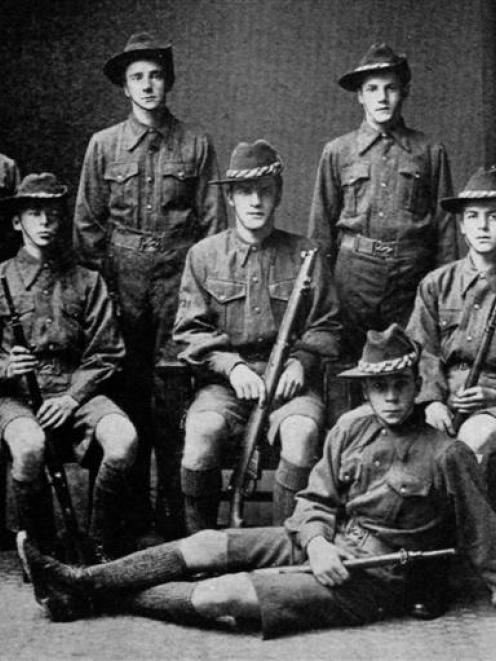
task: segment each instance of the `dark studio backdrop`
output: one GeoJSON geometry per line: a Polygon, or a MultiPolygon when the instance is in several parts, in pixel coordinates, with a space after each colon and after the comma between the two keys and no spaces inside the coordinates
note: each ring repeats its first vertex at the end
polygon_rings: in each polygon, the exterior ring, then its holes
{"type": "Polygon", "coordinates": [[[354,65],[373,40],[384,40],[409,55],[414,81],[404,112],[407,123],[446,143],[457,190],[480,163],[496,161],[495,0],[259,0],[36,0],[1,0],[0,35],[1,88],[0,97],[0,150],[17,159],[23,173],[51,169],[64,178],[75,192],[86,143],[93,132],[124,118],[129,110],[121,90],[112,86],[102,74],[102,65],[110,55],[122,49],[130,33],[146,29],[173,42],[177,82],[169,97],[169,106],[178,117],[201,124],[213,135],[222,171],[226,167],[232,147],[241,139],[266,138],[279,150],[286,164],[284,197],[278,223],[305,232],[316,167],[324,142],[355,127],[362,117],[354,95],[341,90],[334,81],[354,65]]]}

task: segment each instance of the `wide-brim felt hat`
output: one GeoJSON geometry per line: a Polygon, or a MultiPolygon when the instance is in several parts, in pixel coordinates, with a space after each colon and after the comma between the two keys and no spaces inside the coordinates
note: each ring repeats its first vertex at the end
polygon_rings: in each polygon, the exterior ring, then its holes
{"type": "Polygon", "coordinates": [[[172,46],[171,43],[156,39],[154,35],[146,32],[132,34],[122,52],[113,55],[105,64],[103,68],[103,72],[115,85],[122,86],[125,79],[125,72],[128,65],[135,61],[142,59],[156,61],[162,65],[167,90],[172,88],[174,81],[174,72],[172,46]]]}
{"type": "Polygon", "coordinates": [[[398,54],[388,45],[383,42],[373,44],[362,58],[356,68],[346,73],[338,80],[338,84],[347,91],[356,91],[361,85],[364,79],[369,75],[376,73],[382,73],[390,71],[394,71],[398,73],[404,85],[408,84],[411,79],[411,71],[405,54],[398,54]]]}
{"type": "Polygon", "coordinates": [[[393,323],[385,331],[368,330],[361,358],[356,367],[344,371],[338,374],[339,377],[352,378],[367,378],[397,374],[417,364],[420,356],[420,346],[409,338],[406,333],[398,324],[393,323]]]}
{"type": "Polygon", "coordinates": [[[493,165],[488,168],[481,167],[472,175],[462,191],[455,197],[442,198],[440,203],[442,208],[449,212],[456,213],[460,212],[467,203],[489,200],[493,199],[496,203],[496,165],[493,165]]]}
{"type": "Polygon", "coordinates": [[[275,149],[266,141],[260,139],[252,143],[240,142],[234,149],[231,156],[229,167],[224,178],[209,181],[212,184],[229,184],[238,182],[254,180],[263,177],[280,175],[283,170],[283,165],[281,160],[275,149]]]}
{"type": "Polygon", "coordinates": [[[34,201],[41,202],[66,198],[68,191],[68,187],[57,179],[55,174],[47,172],[29,174],[22,180],[15,194],[4,198],[0,200],[0,211],[6,214],[13,214],[22,205],[29,201],[34,201]]]}

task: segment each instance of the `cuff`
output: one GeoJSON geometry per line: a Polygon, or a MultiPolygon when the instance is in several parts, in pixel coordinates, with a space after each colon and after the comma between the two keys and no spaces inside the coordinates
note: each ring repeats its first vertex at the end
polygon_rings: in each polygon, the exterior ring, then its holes
{"type": "Polygon", "coordinates": [[[329,529],[329,526],[321,522],[314,521],[307,524],[300,530],[298,534],[300,546],[306,551],[306,549],[311,540],[319,536],[324,537],[327,541],[332,542],[334,535],[334,530],[329,529]]]}
{"type": "Polygon", "coordinates": [[[312,371],[318,364],[318,360],[316,354],[300,349],[298,349],[293,352],[291,352],[289,358],[291,359],[293,358],[298,360],[302,365],[306,374],[312,371]]]}

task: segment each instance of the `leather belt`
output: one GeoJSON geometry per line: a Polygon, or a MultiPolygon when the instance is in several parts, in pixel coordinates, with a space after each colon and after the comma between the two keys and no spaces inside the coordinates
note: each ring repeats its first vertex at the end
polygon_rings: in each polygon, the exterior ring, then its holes
{"type": "Polygon", "coordinates": [[[423,244],[406,241],[397,241],[387,242],[375,239],[371,239],[360,234],[344,233],[341,238],[340,246],[354,251],[358,253],[369,255],[381,258],[397,257],[402,253],[411,252],[412,250],[424,247],[423,244]]]}
{"type": "Polygon", "coordinates": [[[110,239],[111,244],[118,247],[122,247],[139,252],[150,252],[148,253],[163,252],[169,250],[177,250],[183,248],[189,248],[191,245],[191,240],[187,240],[183,237],[178,237],[178,235],[173,233],[162,234],[146,232],[142,232],[114,225],[110,239]]]}

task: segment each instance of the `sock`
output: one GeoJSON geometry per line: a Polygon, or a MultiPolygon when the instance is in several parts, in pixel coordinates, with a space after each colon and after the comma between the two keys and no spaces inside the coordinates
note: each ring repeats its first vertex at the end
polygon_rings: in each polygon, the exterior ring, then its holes
{"type": "Polygon", "coordinates": [[[197,471],[181,467],[181,479],[182,489],[185,499],[185,520],[186,530],[189,535],[204,529],[215,529],[217,525],[217,516],[222,484],[221,472],[218,468],[197,471]]]}
{"type": "Polygon", "coordinates": [[[99,469],[95,485],[93,503],[93,508],[89,533],[91,538],[97,546],[101,546],[107,552],[112,550],[116,543],[123,516],[123,498],[125,494],[125,474],[122,470],[104,461],[99,469]]]}
{"type": "Polygon", "coordinates": [[[192,603],[191,598],[197,582],[171,582],[166,584],[156,586],[138,593],[126,599],[123,604],[126,612],[150,618],[190,625],[201,625],[208,621],[197,612],[192,603]]]}
{"type": "Polygon", "coordinates": [[[283,525],[284,521],[293,513],[295,502],[295,496],[297,492],[306,487],[311,469],[311,467],[301,467],[294,464],[281,457],[278,467],[275,474],[275,480],[273,492],[273,525],[278,526],[283,525]]]}

